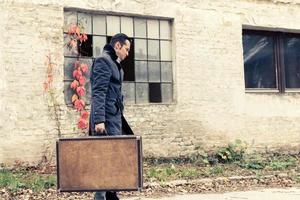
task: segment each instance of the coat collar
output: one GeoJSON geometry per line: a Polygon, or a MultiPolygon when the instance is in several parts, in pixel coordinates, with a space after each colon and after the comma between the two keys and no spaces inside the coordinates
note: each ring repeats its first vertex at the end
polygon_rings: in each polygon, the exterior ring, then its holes
{"type": "Polygon", "coordinates": [[[116,54],[115,50],[114,49],[110,44],[106,44],[103,49],[103,51],[107,53],[108,55],[109,53],[109,57],[110,56],[112,60],[116,62],[116,61],[118,57],[116,54]]]}

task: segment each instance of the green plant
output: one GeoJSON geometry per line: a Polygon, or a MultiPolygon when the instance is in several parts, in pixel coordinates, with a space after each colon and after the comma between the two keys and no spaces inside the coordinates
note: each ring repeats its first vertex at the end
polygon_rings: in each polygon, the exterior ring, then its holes
{"type": "Polygon", "coordinates": [[[219,149],[217,153],[217,156],[219,160],[219,162],[224,163],[230,163],[238,161],[242,161],[244,157],[245,152],[247,148],[247,144],[246,143],[241,141],[242,140],[235,140],[235,143],[231,143],[227,146],[219,149]]]}
{"type": "Polygon", "coordinates": [[[297,159],[291,156],[287,156],[281,155],[283,156],[276,156],[272,158],[268,164],[269,167],[273,170],[282,170],[286,169],[290,167],[296,167],[297,163],[297,159]]]}
{"type": "Polygon", "coordinates": [[[200,175],[199,171],[195,168],[185,168],[184,170],[183,168],[180,172],[180,175],[178,175],[182,178],[186,178],[190,179],[198,177],[200,175]]]}
{"type": "Polygon", "coordinates": [[[267,160],[260,155],[255,153],[256,154],[249,155],[244,157],[244,160],[240,163],[238,165],[243,168],[258,170],[260,169],[264,169],[267,164],[267,160]]]}
{"type": "Polygon", "coordinates": [[[168,168],[151,168],[147,171],[146,176],[146,178],[153,179],[151,180],[165,181],[169,179],[171,179],[169,178],[177,173],[175,169],[171,167],[166,167],[168,168]]]}
{"type": "Polygon", "coordinates": [[[224,173],[224,167],[220,166],[215,166],[209,170],[209,174],[212,175],[220,175],[224,173]]]}
{"type": "Polygon", "coordinates": [[[56,176],[52,175],[42,175],[35,173],[33,173],[22,171],[15,172],[4,169],[5,170],[0,170],[0,188],[8,188],[10,192],[14,193],[21,189],[30,189],[34,191],[39,191],[41,190],[50,188],[55,186],[56,184],[56,176]]]}

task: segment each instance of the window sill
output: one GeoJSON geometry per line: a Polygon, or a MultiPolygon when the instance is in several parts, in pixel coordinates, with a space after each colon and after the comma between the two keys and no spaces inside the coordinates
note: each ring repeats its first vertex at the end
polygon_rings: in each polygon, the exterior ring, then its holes
{"type": "Polygon", "coordinates": [[[286,89],[285,92],[288,93],[300,93],[300,88],[297,88],[293,89],[286,89]]]}
{"type": "Polygon", "coordinates": [[[177,104],[174,102],[170,103],[125,103],[125,106],[172,106],[177,104]]]}
{"type": "Polygon", "coordinates": [[[279,90],[277,89],[258,89],[254,88],[256,89],[246,89],[245,92],[248,93],[279,93],[279,90]]]}

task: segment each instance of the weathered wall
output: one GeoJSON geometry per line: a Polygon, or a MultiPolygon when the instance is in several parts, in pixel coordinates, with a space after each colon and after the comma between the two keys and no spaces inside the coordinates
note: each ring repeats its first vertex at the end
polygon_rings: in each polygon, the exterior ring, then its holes
{"type": "Polygon", "coordinates": [[[126,115],[135,132],[143,136],[144,151],[146,155],[171,156],[194,153],[201,149],[209,150],[224,145],[237,138],[246,141],[254,147],[275,149],[282,148],[296,151],[300,151],[300,94],[294,93],[279,94],[275,93],[245,93],[243,67],[242,26],[247,25],[288,30],[300,31],[300,1],[256,1],[252,0],[232,1],[191,1],[149,0],[145,1],[121,0],[117,1],[99,0],[67,0],[63,1],[53,0],[2,0],[0,6],[1,27],[0,50],[0,132],[1,136],[0,147],[0,162],[10,163],[17,159],[32,162],[38,162],[44,154],[49,157],[54,147],[54,142],[58,135],[52,107],[48,108],[52,103],[43,91],[46,70],[45,59],[49,52],[52,56],[55,68],[54,84],[56,97],[59,103],[59,120],[63,137],[79,135],[73,129],[77,115],[65,105],[63,95],[63,7],[71,7],[96,11],[109,11],[147,16],[158,16],[174,18],[173,33],[174,104],[166,105],[126,105],[126,115]]]}

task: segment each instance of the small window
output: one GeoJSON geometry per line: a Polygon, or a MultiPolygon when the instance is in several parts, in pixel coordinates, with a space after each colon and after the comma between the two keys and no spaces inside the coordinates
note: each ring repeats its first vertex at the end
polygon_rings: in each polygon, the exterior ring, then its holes
{"type": "MultiPolygon", "coordinates": [[[[68,43],[68,26],[75,24],[82,28],[83,32],[87,34],[88,39],[73,49],[64,48],[64,54],[65,62],[64,66],[65,98],[67,104],[71,104],[71,98],[73,94],[70,85],[73,79],[72,74],[74,63],[78,60],[87,63],[90,70],[94,58],[101,56],[104,45],[109,42],[112,36],[117,33],[122,32],[128,35],[131,39],[131,49],[127,58],[122,62],[124,73],[123,91],[126,103],[132,104],[139,103],[171,103],[173,98],[172,52],[171,21],[159,19],[150,19],[138,17],[128,17],[112,15],[94,14],[86,12],[69,11],[65,11],[64,16],[64,33],[65,43],[68,43]]],[[[85,86],[87,90],[86,101],[90,103],[90,84],[88,80],[85,86]]]]}
{"type": "Polygon", "coordinates": [[[243,47],[245,83],[246,89],[274,89],[280,92],[288,91],[288,89],[296,88],[300,88],[300,34],[294,34],[278,32],[261,31],[247,30],[243,30],[243,47]]]}

